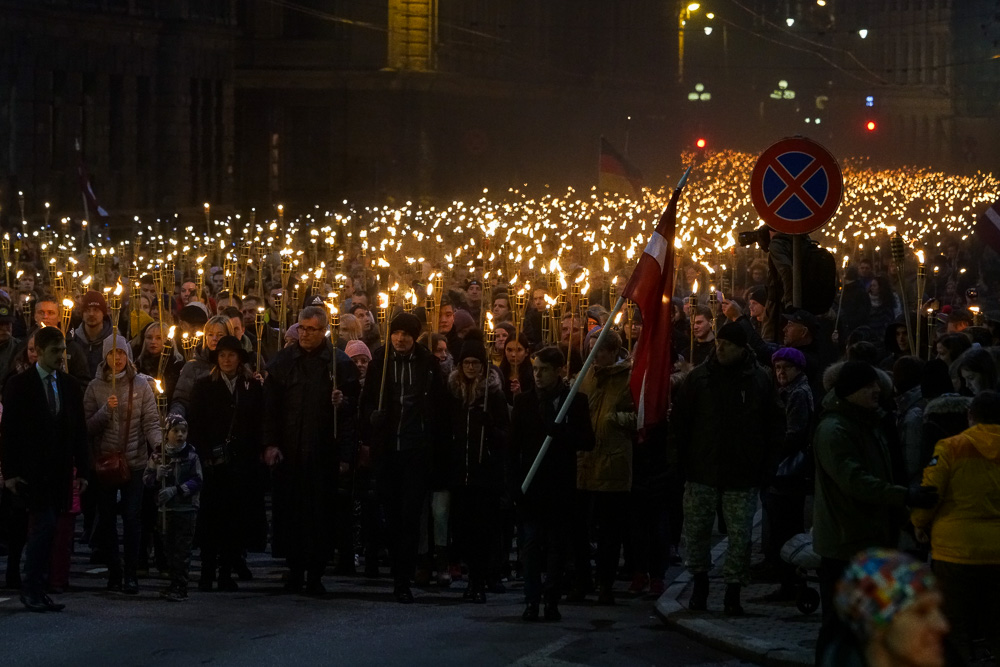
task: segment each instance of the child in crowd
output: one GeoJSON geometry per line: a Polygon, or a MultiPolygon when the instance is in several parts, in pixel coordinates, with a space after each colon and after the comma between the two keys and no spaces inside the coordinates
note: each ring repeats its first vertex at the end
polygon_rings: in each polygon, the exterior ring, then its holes
{"type": "Polygon", "coordinates": [[[143,476],[144,482],[149,487],[160,486],[156,504],[166,512],[166,527],[163,540],[168,562],[171,584],[161,594],[162,598],[172,601],[186,601],[191,552],[199,501],[199,494],[203,480],[201,463],[193,447],[187,443],[188,425],[184,418],[176,414],[172,414],[167,417],[165,425],[165,446],[162,460],[159,452],[154,452],[150,458],[143,476]]]}

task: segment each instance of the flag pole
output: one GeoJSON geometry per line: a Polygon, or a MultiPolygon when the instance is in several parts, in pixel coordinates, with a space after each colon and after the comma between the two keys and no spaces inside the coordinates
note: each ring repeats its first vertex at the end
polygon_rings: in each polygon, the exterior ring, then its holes
{"type": "MultiPolygon", "coordinates": [[[[611,312],[597,339],[563,402],[555,419],[555,424],[562,423],[593,361],[596,350],[600,347],[610,330],[612,322],[625,303],[625,296],[620,296],[615,306],[611,312]]],[[[521,486],[522,493],[526,493],[552,441],[552,435],[547,435],[521,486]]]]}
{"type": "MultiPolygon", "coordinates": [[[[561,406],[554,423],[559,424],[563,422],[571,404],[577,393],[593,361],[595,352],[601,345],[606,337],[615,318],[622,308],[626,300],[624,293],[618,299],[581,369],[561,406]]],[[[551,444],[552,436],[547,435],[521,486],[521,492],[526,494],[546,453],[551,444]]],[[[676,190],[680,190],[684,187],[691,171],[693,166],[689,166],[678,183],[676,190]]],[[[668,249],[673,252],[673,248],[668,249]]]]}

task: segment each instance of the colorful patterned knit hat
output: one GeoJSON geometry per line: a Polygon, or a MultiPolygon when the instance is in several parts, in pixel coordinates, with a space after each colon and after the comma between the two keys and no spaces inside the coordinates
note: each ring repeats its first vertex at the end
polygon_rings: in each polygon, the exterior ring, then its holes
{"type": "Polygon", "coordinates": [[[181,425],[187,428],[188,424],[184,417],[176,413],[171,413],[166,417],[163,431],[164,435],[174,428],[181,425]]]}
{"type": "Polygon", "coordinates": [[[882,548],[873,548],[860,553],[851,561],[837,587],[834,602],[835,609],[840,617],[862,641],[870,637],[876,629],[888,625],[896,613],[902,610],[923,593],[935,589],[936,580],[928,565],[918,561],[904,553],[882,548]]]}

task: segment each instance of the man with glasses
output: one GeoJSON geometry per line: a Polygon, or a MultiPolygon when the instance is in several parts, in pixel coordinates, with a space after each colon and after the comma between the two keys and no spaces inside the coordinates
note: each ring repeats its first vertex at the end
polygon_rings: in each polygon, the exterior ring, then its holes
{"type": "Polygon", "coordinates": [[[413,601],[410,583],[415,568],[420,532],[420,518],[428,490],[432,443],[445,441],[449,420],[439,413],[446,400],[446,391],[438,364],[426,347],[415,343],[421,332],[421,322],[412,313],[401,313],[390,321],[390,343],[375,351],[368,370],[361,401],[361,424],[364,442],[371,447],[377,489],[384,508],[396,599],[404,605],[413,601]]]}
{"type": "Polygon", "coordinates": [[[285,590],[298,593],[304,586],[307,594],[320,595],[326,593],[320,577],[333,553],[336,534],[334,528],[338,474],[347,474],[353,464],[358,445],[356,409],[360,388],[356,367],[346,354],[332,346],[327,338],[328,320],[324,308],[310,306],[302,310],[298,319],[299,341],[279,351],[267,369],[263,435],[265,463],[273,468],[273,555],[286,558],[289,569],[285,590]]]}

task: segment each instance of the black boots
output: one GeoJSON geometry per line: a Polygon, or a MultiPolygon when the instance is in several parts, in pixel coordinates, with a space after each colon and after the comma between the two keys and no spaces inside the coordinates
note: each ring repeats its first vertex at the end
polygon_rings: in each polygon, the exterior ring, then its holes
{"type": "Polygon", "coordinates": [[[707,601],[709,590],[709,581],[707,573],[696,573],[694,576],[694,587],[688,605],[688,609],[692,611],[705,611],[707,608],[707,601]]]}
{"type": "Polygon", "coordinates": [[[744,616],[744,610],[740,604],[741,584],[727,584],[725,593],[724,604],[724,613],[729,616],[744,616]]]}
{"type": "Polygon", "coordinates": [[[557,590],[551,590],[546,592],[545,597],[543,616],[546,621],[557,621],[561,620],[562,616],[558,608],[558,604],[560,596],[557,590]]]}

